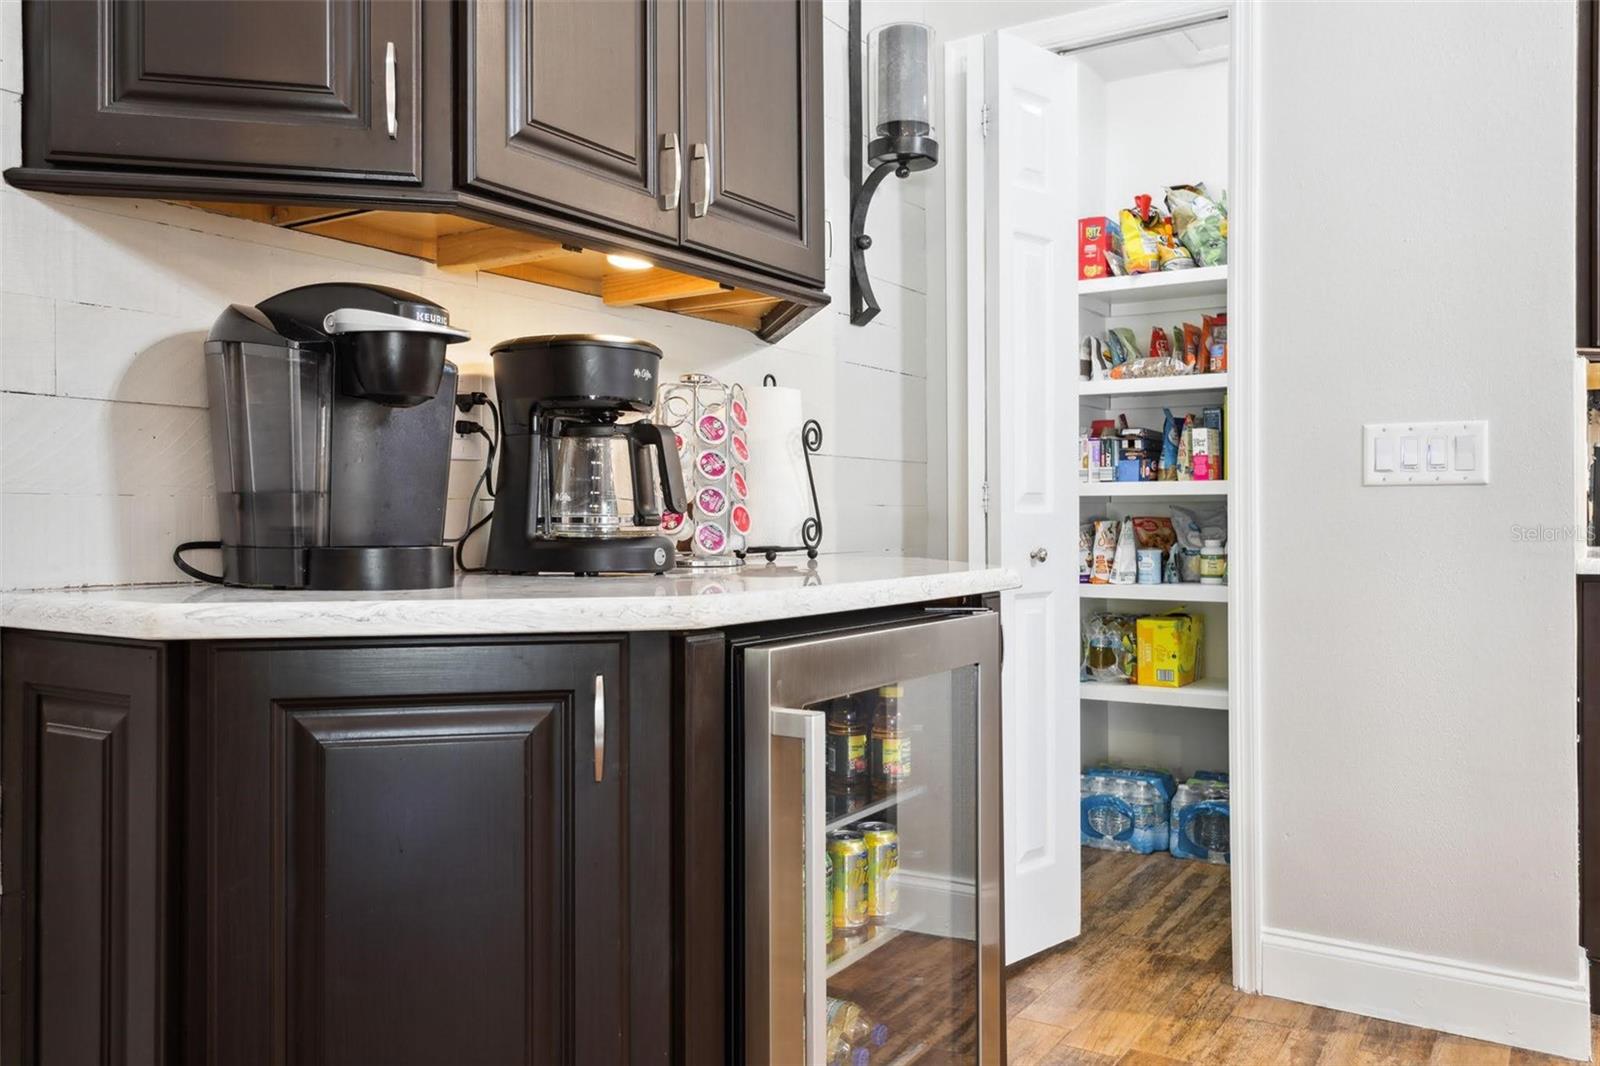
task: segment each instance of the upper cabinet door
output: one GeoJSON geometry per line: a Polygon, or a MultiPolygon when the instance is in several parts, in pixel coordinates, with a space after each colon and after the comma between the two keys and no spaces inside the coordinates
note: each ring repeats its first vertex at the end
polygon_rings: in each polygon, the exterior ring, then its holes
{"type": "Polygon", "coordinates": [[[686,175],[683,214],[683,244],[820,284],[825,265],[823,168],[822,15],[820,0],[686,0],[684,44],[686,175]]]}
{"type": "Polygon", "coordinates": [[[677,203],[685,161],[679,137],[678,4],[649,0],[480,0],[466,5],[468,116],[463,126],[466,178],[474,186],[568,214],[678,239],[677,203]]]}
{"type": "Polygon", "coordinates": [[[46,158],[51,163],[261,174],[276,177],[358,177],[368,180],[420,180],[420,0],[98,0],[34,5],[30,17],[44,21],[49,58],[42,81],[32,81],[29,92],[48,92],[50,117],[46,158]]]}

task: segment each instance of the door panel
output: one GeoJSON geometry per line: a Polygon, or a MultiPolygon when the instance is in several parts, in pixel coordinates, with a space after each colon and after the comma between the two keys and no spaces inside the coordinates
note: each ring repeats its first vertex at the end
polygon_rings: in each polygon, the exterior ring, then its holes
{"type": "Polygon", "coordinates": [[[12,632],[4,642],[3,819],[6,925],[3,1010],[0,1014],[0,1060],[8,1062],[168,1062],[162,1011],[168,997],[165,888],[167,727],[164,653],[157,647],[30,637],[12,632]]]}
{"type": "Polygon", "coordinates": [[[666,152],[667,139],[679,135],[678,4],[649,0],[490,0],[465,6],[471,73],[467,145],[463,153],[469,184],[559,211],[675,239],[680,231],[676,206],[665,204],[660,194],[682,175],[683,152],[666,152]]]}
{"type": "Polygon", "coordinates": [[[1076,261],[1073,210],[1076,186],[1070,150],[1077,114],[1071,60],[999,33],[986,40],[986,98],[993,119],[987,148],[986,269],[988,320],[988,473],[991,501],[990,563],[1014,568],[1022,577],[1022,588],[1002,596],[1007,653],[1002,672],[1006,873],[1006,962],[1026,957],[1077,935],[1080,925],[1080,865],[1075,812],[1079,773],[1077,543],[1077,475],[1066,450],[1040,437],[1041,428],[1061,420],[1060,353],[1076,346],[1077,301],[1060,297],[1070,289],[1076,261]]]}
{"type": "Polygon", "coordinates": [[[106,164],[324,178],[351,175],[367,180],[420,180],[420,0],[98,0],[44,5],[49,56],[46,80],[51,117],[46,159],[55,163],[106,164]],[[392,82],[394,101],[392,132],[388,99],[392,82]]]}
{"type": "Polygon", "coordinates": [[[757,4],[734,0],[687,0],[684,9],[684,86],[687,165],[683,213],[683,243],[819,283],[823,280],[825,258],[822,159],[822,20],[820,0],[768,0],[757,4]]]}
{"type": "Polygon", "coordinates": [[[281,1061],[422,1063],[633,1062],[629,947],[632,923],[658,911],[640,907],[629,884],[629,711],[619,642],[520,644],[223,646],[207,649],[191,746],[207,753],[190,785],[201,820],[192,847],[206,884],[202,906],[191,907],[204,951],[192,958],[212,968],[195,986],[207,1040],[195,1057],[241,1064],[281,1061]],[[604,739],[601,779],[595,774],[596,726],[604,739]]]}

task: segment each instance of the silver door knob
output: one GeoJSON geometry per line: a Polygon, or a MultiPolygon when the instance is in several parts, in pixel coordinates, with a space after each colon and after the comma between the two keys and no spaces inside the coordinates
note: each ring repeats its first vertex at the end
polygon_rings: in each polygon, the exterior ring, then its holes
{"type": "Polygon", "coordinates": [[[1048,558],[1048,553],[1047,549],[1043,547],[1039,547],[1030,552],[1030,558],[1035,561],[1041,563],[1045,562],[1048,558]]]}

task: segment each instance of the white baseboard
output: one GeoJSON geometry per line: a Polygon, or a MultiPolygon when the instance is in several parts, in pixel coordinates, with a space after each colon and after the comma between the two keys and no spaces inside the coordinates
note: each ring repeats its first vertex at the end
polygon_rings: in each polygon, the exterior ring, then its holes
{"type": "Polygon", "coordinates": [[[1590,1012],[1585,968],[1574,963],[1580,977],[1569,981],[1525,975],[1330,938],[1282,930],[1263,929],[1261,993],[1584,1061],[1590,1060],[1590,1012]]]}

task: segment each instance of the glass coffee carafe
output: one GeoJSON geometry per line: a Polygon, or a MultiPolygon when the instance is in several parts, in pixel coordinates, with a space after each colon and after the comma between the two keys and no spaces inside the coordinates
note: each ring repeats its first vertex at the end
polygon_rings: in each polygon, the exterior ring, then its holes
{"type": "Polygon", "coordinates": [[[564,424],[550,442],[550,503],[547,517],[550,536],[582,538],[657,535],[662,492],[649,448],[663,448],[665,431],[649,422],[564,424]]]}

